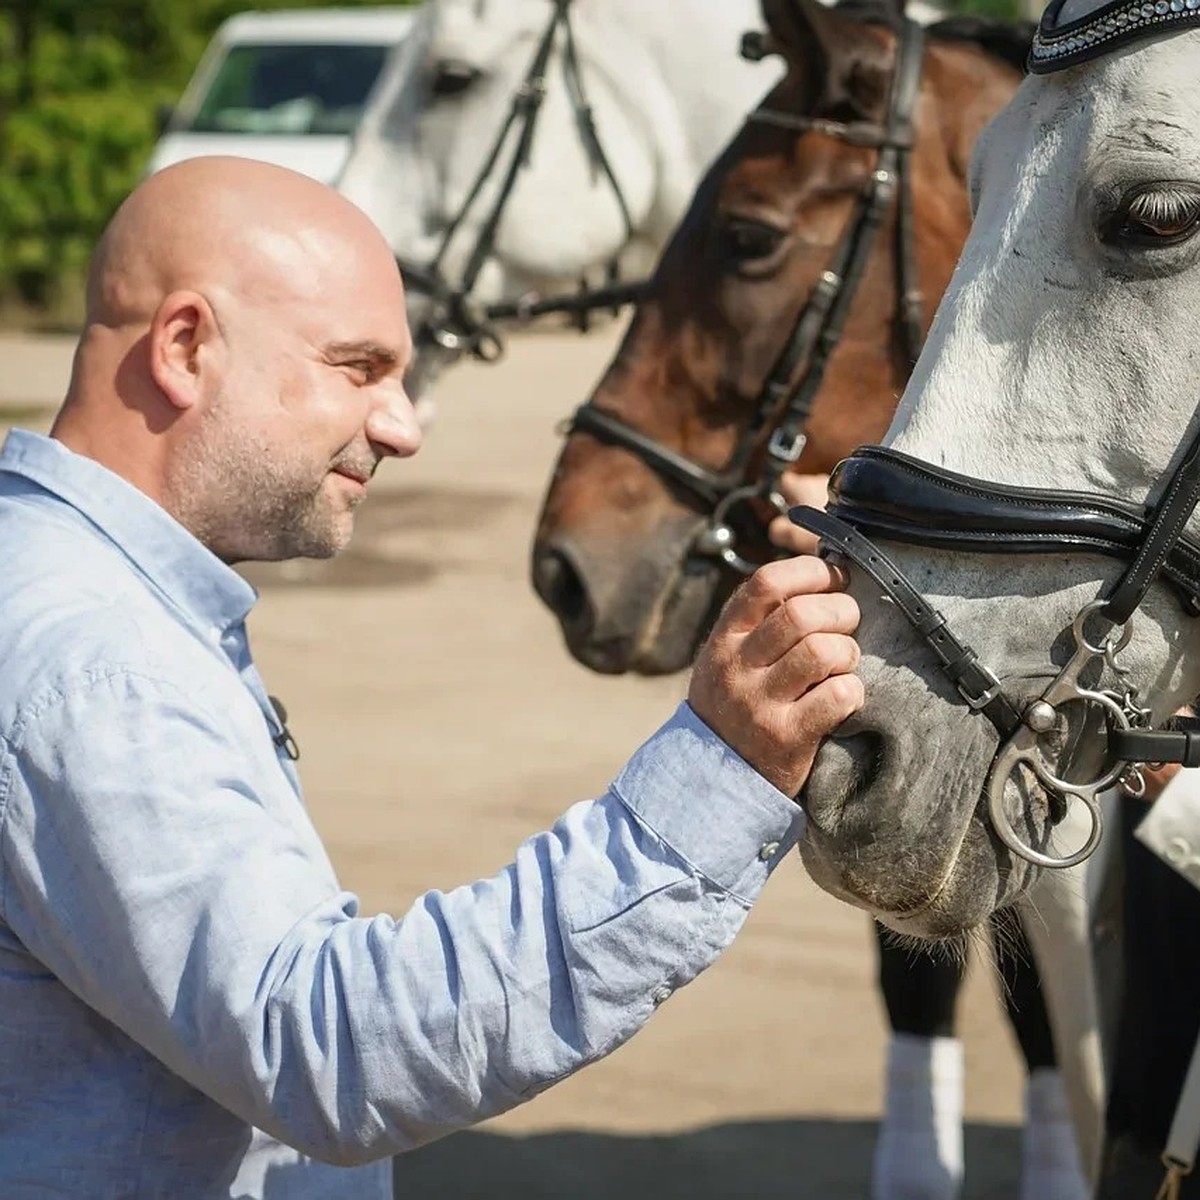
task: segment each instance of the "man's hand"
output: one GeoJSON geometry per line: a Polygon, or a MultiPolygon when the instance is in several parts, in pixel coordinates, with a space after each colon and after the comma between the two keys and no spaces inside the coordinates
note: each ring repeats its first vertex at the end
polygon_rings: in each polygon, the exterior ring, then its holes
{"type": "MultiPolygon", "coordinates": [[[[779,487],[782,494],[791,506],[806,505],[822,509],[826,506],[828,477],[822,474],[812,475],[785,474],[780,480],[779,487]]],[[[811,554],[816,552],[818,537],[791,522],[785,514],[773,519],[768,528],[769,539],[784,551],[795,554],[811,554]]]]}
{"type": "Polygon", "coordinates": [[[860,621],[857,603],[844,592],[841,572],[818,558],[800,557],[771,563],[758,570],[731,598],[696,662],[687,699],[699,718],[782,792],[794,798],[806,780],[820,742],[863,704],[862,684],[854,674],[861,654],[851,635],[860,621]]]}
{"type": "MultiPolygon", "coordinates": [[[[1158,799],[1166,787],[1183,768],[1178,762],[1155,765],[1143,765],[1138,769],[1145,788],[1139,792],[1132,791],[1128,788],[1124,789],[1127,794],[1150,803],[1158,799]]],[[[1197,714],[1192,705],[1185,705],[1175,710],[1176,715],[1192,717],[1197,714]]]]}
{"type": "Polygon", "coordinates": [[[1140,772],[1144,785],[1144,790],[1134,797],[1150,803],[1159,798],[1166,786],[1179,772],[1182,768],[1179,763],[1159,765],[1155,767],[1147,766],[1141,766],[1140,772]]]}

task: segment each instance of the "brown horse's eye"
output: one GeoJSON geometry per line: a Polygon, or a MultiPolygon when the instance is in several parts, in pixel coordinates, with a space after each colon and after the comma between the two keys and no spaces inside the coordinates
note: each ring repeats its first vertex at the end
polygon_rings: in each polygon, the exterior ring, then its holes
{"type": "Polygon", "coordinates": [[[1109,224],[1105,234],[1106,241],[1133,248],[1149,248],[1174,245],[1187,240],[1200,230],[1200,186],[1180,182],[1143,186],[1126,194],[1109,224]]]}
{"type": "Polygon", "coordinates": [[[720,222],[717,231],[719,247],[722,257],[727,264],[735,269],[762,263],[772,257],[780,248],[788,236],[787,232],[763,221],[751,218],[731,216],[720,222]]]}

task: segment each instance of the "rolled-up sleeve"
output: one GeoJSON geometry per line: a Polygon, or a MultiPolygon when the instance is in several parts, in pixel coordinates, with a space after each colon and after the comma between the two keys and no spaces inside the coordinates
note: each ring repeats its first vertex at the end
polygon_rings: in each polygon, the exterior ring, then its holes
{"type": "Polygon", "coordinates": [[[29,951],[85,1002],[197,1088],[249,1123],[320,1159],[351,1164],[394,1153],[506,1110],[615,1047],[634,1033],[673,990],[690,981],[729,944],[768,876],[801,832],[801,811],[717,739],[685,705],[636,753],[604,797],[572,806],[553,828],[524,842],[512,863],[488,880],[420,897],[403,917],[358,917],[355,897],[340,889],[310,824],[271,752],[248,756],[242,729],[166,681],[129,671],[112,671],[48,698],[0,743],[0,896],[5,920],[29,951]]]}

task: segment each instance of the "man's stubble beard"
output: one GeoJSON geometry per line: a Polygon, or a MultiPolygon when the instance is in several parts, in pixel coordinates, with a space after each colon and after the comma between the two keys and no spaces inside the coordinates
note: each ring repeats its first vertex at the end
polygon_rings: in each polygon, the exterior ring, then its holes
{"type": "MultiPolygon", "coordinates": [[[[193,450],[170,480],[171,510],[176,519],[223,562],[278,561],[300,557],[323,559],[332,557],[348,544],[353,526],[352,510],[357,500],[340,511],[325,487],[332,461],[314,462],[309,456],[274,445],[252,431],[238,428],[228,418],[225,404],[220,403],[207,412],[193,450]]],[[[344,449],[333,461],[339,461],[347,454],[344,449]]]]}

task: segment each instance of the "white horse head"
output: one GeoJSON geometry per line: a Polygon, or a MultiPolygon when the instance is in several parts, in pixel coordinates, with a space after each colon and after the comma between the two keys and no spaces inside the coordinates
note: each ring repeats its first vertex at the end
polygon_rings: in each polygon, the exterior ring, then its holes
{"type": "MultiPolygon", "coordinates": [[[[1099,30],[1077,47],[1118,40],[1118,48],[1059,72],[1029,77],[977,146],[973,184],[975,224],[887,440],[892,448],[965,476],[1025,487],[1073,489],[1143,502],[1169,463],[1200,402],[1200,354],[1191,320],[1200,300],[1200,101],[1195,85],[1200,35],[1183,27],[1123,46],[1116,37],[1126,26],[1192,12],[1192,0],[1149,0],[1130,21],[1131,3],[1101,11],[1099,30]]],[[[867,707],[822,750],[804,798],[810,821],[803,857],[820,883],[906,931],[939,936],[973,924],[1027,887],[1034,869],[998,842],[980,798],[998,745],[996,730],[963,702],[936,667],[929,651],[863,572],[852,568],[853,589],[861,604],[867,707]]],[[[999,678],[1019,709],[1039,695],[1067,659],[1073,617],[1119,576],[1125,565],[1087,552],[999,555],[919,549],[890,542],[885,551],[999,678]]],[[[1160,720],[1200,690],[1200,630],[1172,590],[1158,583],[1133,619],[1132,640],[1118,660],[1160,720]]],[[[1001,798],[1011,819],[1035,840],[1050,837],[1048,794],[1025,773],[1015,772],[1001,798]]],[[[1087,776],[1105,744],[1093,725],[1085,736],[1076,709],[1056,733],[1061,764],[1087,776]]],[[[1060,22],[1081,15],[1064,7],[1060,22]]]]}
{"type": "MultiPolygon", "coordinates": [[[[631,271],[645,271],[684,209],[703,167],[774,78],[775,68],[740,60],[737,53],[739,34],[759,23],[755,0],[680,0],[666,7],[639,0],[575,0],[569,7],[580,76],[599,140],[628,212],[628,226],[611,180],[605,178],[586,142],[579,96],[573,95],[565,31],[561,27],[546,67],[546,87],[526,165],[516,176],[473,296],[487,302],[533,290],[571,288],[596,269],[624,256],[631,271]]],[[[556,9],[552,0],[428,0],[404,51],[399,54],[364,118],[338,187],[375,219],[402,260],[428,264],[450,223],[459,215],[492,149],[556,9]]],[[[512,148],[510,144],[465,218],[440,267],[451,284],[458,278],[500,189],[512,148]]]]}

